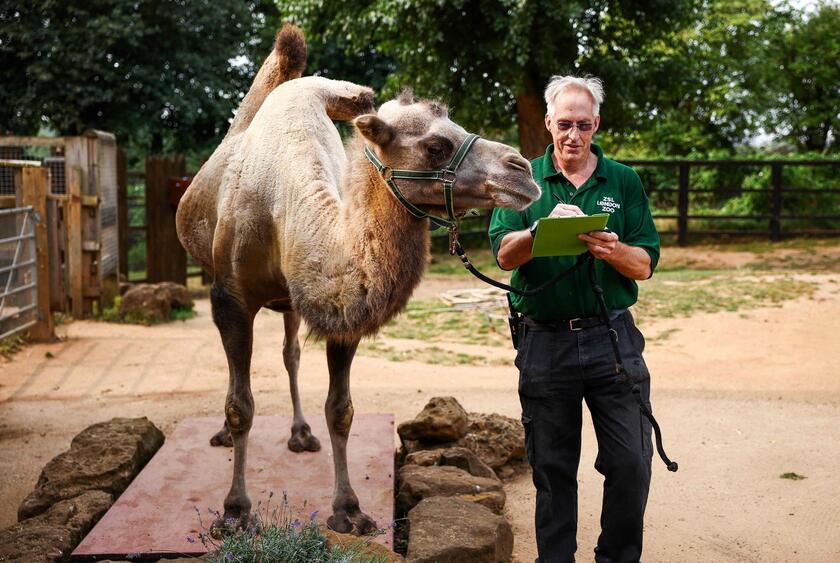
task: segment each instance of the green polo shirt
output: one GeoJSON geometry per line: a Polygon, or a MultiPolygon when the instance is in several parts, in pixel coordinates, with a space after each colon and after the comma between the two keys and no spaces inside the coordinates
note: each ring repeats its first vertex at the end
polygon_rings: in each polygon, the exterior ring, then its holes
{"type": "MultiPolygon", "coordinates": [[[[656,267],[660,252],[659,237],[654,225],[647,198],[638,175],[633,169],[604,157],[602,149],[593,143],[590,150],[598,157],[597,167],[591,177],[577,189],[555,167],[552,159],[553,145],[549,145],[544,156],[531,161],[535,179],[542,189],[542,196],[524,211],[498,208],[493,211],[489,232],[493,253],[497,256],[501,242],[506,234],[528,228],[535,220],[548,216],[558,203],[575,204],[587,215],[606,212],[611,213],[606,227],[617,234],[621,242],[646,249],[651,259],[651,272],[656,267]]],[[[598,309],[585,267],[535,297],[523,297],[511,295],[514,308],[532,319],[545,322],[598,315],[598,309]]],[[[630,307],[637,301],[638,289],[636,282],[622,275],[603,260],[596,260],[596,269],[608,308],[612,310],[630,307]]],[[[541,257],[535,258],[512,271],[511,286],[525,290],[533,288],[575,264],[577,257],[541,257]]]]}

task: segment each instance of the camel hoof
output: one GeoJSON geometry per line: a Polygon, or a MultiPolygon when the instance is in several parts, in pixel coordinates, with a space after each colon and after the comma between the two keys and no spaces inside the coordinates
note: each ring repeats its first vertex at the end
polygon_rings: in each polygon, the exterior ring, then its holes
{"type": "Polygon", "coordinates": [[[210,440],[210,445],[214,447],[233,447],[233,442],[232,437],[229,431],[225,428],[216,433],[210,440]]]}
{"type": "Polygon", "coordinates": [[[220,516],[215,519],[210,528],[210,536],[217,540],[221,540],[226,536],[232,535],[239,531],[247,530],[250,520],[248,511],[238,516],[231,513],[225,512],[224,517],[220,516]]]}
{"type": "Polygon", "coordinates": [[[309,425],[305,424],[298,429],[293,428],[291,436],[287,443],[289,449],[294,452],[301,452],[306,451],[315,452],[321,449],[320,441],[311,432],[309,425]]]}
{"type": "Polygon", "coordinates": [[[373,533],[378,529],[375,520],[359,510],[350,513],[342,512],[334,514],[327,519],[327,526],[331,529],[340,533],[351,533],[355,535],[367,535],[373,533]]]}

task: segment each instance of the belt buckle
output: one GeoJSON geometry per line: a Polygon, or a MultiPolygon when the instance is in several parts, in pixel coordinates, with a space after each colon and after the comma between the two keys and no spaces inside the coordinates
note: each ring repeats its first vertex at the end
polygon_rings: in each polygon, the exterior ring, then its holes
{"type": "Polygon", "coordinates": [[[583,327],[578,325],[577,327],[575,324],[576,322],[580,322],[582,318],[574,318],[576,319],[571,319],[568,321],[569,325],[569,330],[572,331],[579,331],[583,329],[583,327]]]}

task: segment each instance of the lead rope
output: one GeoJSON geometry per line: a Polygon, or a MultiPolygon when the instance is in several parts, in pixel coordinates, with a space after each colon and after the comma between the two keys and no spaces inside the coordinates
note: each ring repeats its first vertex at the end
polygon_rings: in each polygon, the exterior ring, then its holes
{"type": "MultiPolygon", "coordinates": [[[[601,317],[608,330],[615,360],[616,381],[630,386],[632,392],[639,406],[640,414],[649,420],[654,432],[657,452],[669,471],[674,472],[678,471],[678,463],[669,459],[664,450],[660,427],[652,413],[641,399],[641,390],[638,384],[630,381],[624,368],[619,349],[617,332],[612,328],[602,289],[598,283],[594,266],[595,262],[594,256],[588,252],[579,255],[575,264],[537,287],[529,290],[521,290],[488,277],[476,269],[469,259],[457,239],[456,229],[454,241],[450,230],[450,254],[457,254],[468,271],[483,282],[508,292],[527,297],[537,295],[552,285],[558,282],[578,269],[584,264],[588,264],[590,283],[598,305],[601,317]]],[[[508,294],[508,302],[512,312],[512,305],[508,294]]]]}
{"type": "Polygon", "coordinates": [[[594,255],[586,252],[590,282],[597,301],[602,319],[608,329],[615,359],[616,381],[630,386],[631,390],[639,406],[640,412],[650,422],[654,432],[657,452],[669,471],[674,472],[678,471],[678,463],[669,459],[664,450],[660,428],[650,409],[646,406],[641,397],[641,389],[638,383],[632,382],[626,373],[619,350],[617,332],[613,329],[605,301],[602,287],[598,284],[596,272],[594,266],[595,262],[594,255]]]}

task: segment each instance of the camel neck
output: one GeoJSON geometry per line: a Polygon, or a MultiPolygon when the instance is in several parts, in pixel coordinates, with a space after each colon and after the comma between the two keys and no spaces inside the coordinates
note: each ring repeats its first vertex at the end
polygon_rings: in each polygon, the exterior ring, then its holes
{"type": "Polygon", "coordinates": [[[429,249],[428,221],[414,219],[392,196],[385,183],[363,154],[363,145],[359,139],[351,139],[346,149],[348,159],[342,180],[341,205],[335,209],[341,214],[324,225],[329,233],[322,257],[309,256],[308,261],[317,272],[316,276],[305,276],[306,285],[290,280],[289,286],[294,300],[313,332],[324,337],[349,341],[374,334],[405,306],[424,273],[429,249]]]}

